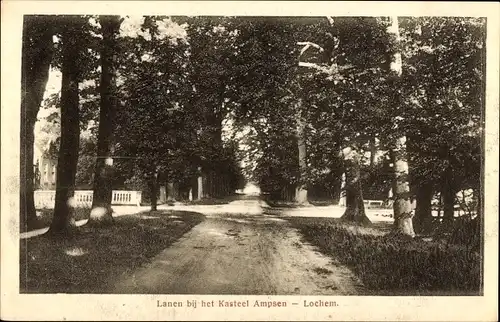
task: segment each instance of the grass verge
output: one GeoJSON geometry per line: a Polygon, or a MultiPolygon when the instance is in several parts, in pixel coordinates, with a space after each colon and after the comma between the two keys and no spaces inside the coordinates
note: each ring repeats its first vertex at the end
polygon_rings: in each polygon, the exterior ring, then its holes
{"type": "MultiPolygon", "coordinates": [[[[37,219],[36,226],[31,228],[32,229],[27,230],[25,226],[21,226],[21,232],[25,232],[42,228],[49,227],[51,223],[53,215],[53,209],[37,209],[36,211],[37,215],[37,219]]],[[[74,209],[74,214],[73,216],[76,222],[77,221],[89,218],[91,209],[89,207],[85,208],[78,208],[74,209]]]]}
{"type": "Polygon", "coordinates": [[[186,201],[182,201],[180,202],[186,205],[218,205],[227,204],[233,201],[237,200],[241,198],[241,195],[237,194],[233,194],[235,195],[231,195],[221,198],[205,198],[198,200],[186,201]]]}
{"type": "Polygon", "coordinates": [[[372,228],[366,228],[346,225],[334,219],[328,218],[313,218],[295,217],[289,219],[293,226],[299,229],[307,241],[319,248],[321,252],[332,257],[340,263],[347,266],[359,277],[371,295],[481,295],[481,272],[482,262],[480,253],[465,245],[456,245],[445,243],[441,241],[425,241],[421,239],[409,239],[388,235],[378,227],[372,228]]]}
{"type": "Polygon", "coordinates": [[[123,274],[128,273],[148,262],[153,257],[169,246],[196,225],[203,221],[204,216],[200,214],[180,211],[156,211],[116,217],[114,225],[103,228],[80,227],[74,235],[66,239],[54,239],[43,235],[21,240],[20,245],[20,293],[106,293],[116,279],[123,274]]]}
{"type": "MultiPolygon", "coordinates": [[[[265,200],[271,207],[282,208],[294,208],[303,207],[303,205],[299,205],[294,201],[292,201],[274,200],[270,198],[265,198],[264,196],[263,200],[265,200]]],[[[339,203],[332,200],[316,200],[312,199],[314,200],[308,200],[309,204],[313,206],[333,206],[338,204],[339,203]]]]}

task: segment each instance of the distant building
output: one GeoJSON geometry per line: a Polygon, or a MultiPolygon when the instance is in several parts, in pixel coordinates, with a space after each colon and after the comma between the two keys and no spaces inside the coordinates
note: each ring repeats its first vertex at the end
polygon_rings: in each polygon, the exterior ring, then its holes
{"type": "Polygon", "coordinates": [[[56,180],[57,158],[54,152],[55,148],[55,144],[52,142],[48,142],[48,149],[41,149],[35,145],[34,154],[34,179],[35,189],[44,190],[55,190],[56,184],[56,180]]]}

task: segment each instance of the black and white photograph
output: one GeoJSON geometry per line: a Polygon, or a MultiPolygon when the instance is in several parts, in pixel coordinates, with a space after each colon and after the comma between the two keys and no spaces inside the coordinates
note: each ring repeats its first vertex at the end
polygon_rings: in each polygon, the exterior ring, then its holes
{"type": "MultiPolygon", "coordinates": [[[[498,118],[490,130],[491,115],[498,115],[498,92],[487,94],[490,35],[488,14],[437,15],[379,14],[335,14],[330,5],[324,14],[209,14],[129,13],[22,13],[15,83],[18,106],[8,106],[17,120],[2,118],[2,124],[19,121],[18,131],[10,134],[19,143],[8,148],[16,157],[11,173],[2,164],[2,185],[8,183],[10,217],[6,219],[2,208],[2,226],[7,225],[18,257],[8,261],[19,268],[8,272],[20,296],[148,295],[148,307],[139,307],[157,320],[177,320],[175,310],[189,310],[190,319],[205,319],[204,311],[258,310],[261,317],[296,309],[322,320],[354,320],[356,316],[336,316],[348,302],[366,297],[383,299],[410,298],[484,298],[487,285],[497,281],[485,281],[486,238],[498,238],[496,227],[488,230],[485,223],[498,221],[498,190],[485,198],[486,183],[498,183],[498,157],[487,160],[487,151],[498,153],[498,118]],[[487,106],[490,95],[496,96],[495,106],[487,106]],[[493,132],[493,146],[488,146],[487,135],[493,132]],[[492,166],[494,179],[485,167],[492,166]]],[[[480,320],[496,320],[492,306],[480,320]]],[[[364,304],[349,303],[349,312],[361,311],[364,304]]],[[[402,315],[393,319],[419,319],[417,311],[414,316],[402,315]]],[[[492,79],[498,85],[498,69],[492,79]]],[[[120,310],[119,300],[111,310],[120,310]]],[[[2,132],[2,153],[6,143],[2,132]]],[[[233,319],[252,319],[243,315],[233,319]]]]}

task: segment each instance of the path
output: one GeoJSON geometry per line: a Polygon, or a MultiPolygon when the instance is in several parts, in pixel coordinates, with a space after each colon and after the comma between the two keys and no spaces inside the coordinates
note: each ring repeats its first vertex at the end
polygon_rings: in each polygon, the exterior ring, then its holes
{"type": "Polygon", "coordinates": [[[115,293],[198,294],[236,294],[327,295],[332,294],[343,295],[356,294],[361,286],[353,275],[347,268],[332,263],[331,259],[315,251],[313,247],[303,242],[298,232],[285,220],[275,215],[264,215],[259,200],[239,200],[226,205],[200,207],[207,216],[206,220],[194,228],[175,243],[154,258],[152,262],[118,281],[110,291],[115,293]]]}

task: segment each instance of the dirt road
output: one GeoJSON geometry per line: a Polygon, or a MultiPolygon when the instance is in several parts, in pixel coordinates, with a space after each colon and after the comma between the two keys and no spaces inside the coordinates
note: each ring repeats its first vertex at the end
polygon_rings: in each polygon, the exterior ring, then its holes
{"type": "Polygon", "coordinates": [[[301,241],[299,233],[285,220],[277,216],[264,215],[258,200],[239,200],[219,209],[218,213],[211,212],[207,213],[207,219],[153,259],[151,263],[118,281],[110,291],[114,293],[201,294],[310,295],[347,295],[356,294],[362,287],[359,282],[347,268],[335,264],[328,258],[315,251],[313,247],[301,241]],[[239,213],[230,213],[235,210],[239,213]]]}

